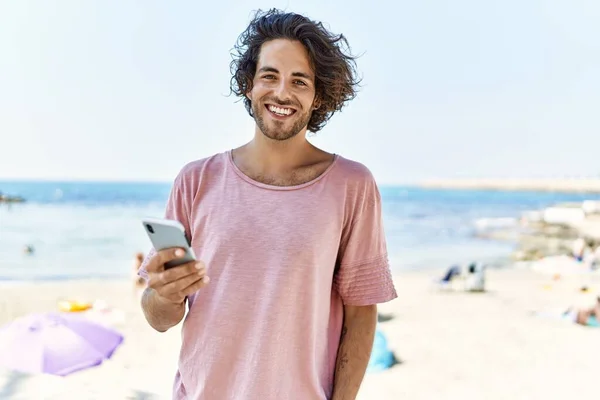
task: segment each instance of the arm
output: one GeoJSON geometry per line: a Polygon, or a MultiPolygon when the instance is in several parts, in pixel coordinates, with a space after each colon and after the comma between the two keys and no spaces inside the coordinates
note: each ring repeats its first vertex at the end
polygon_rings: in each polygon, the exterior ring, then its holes
{"type": "Polygon", "coordinates": [[[392,300],[397,297],[390,271],[382,217],[381,198],[374,179],[368,170],[356,171],[354,178],[354,194],[346,200],[346,205],[351,211],[344,227],[340,244],[338,263],[334,276],[334,288],[340,296],[344,305],[344,317],[334,376],[333,393],[332,400],[354,400],[359,390],[371,355],[377,323],[377,304],[392,300]]]}
{"type": "MultiPolygon", "coordinates": [[[[139,270],[139,275],[145,279],[148,287],[144,291],[141,302],[141,306],[146,319],[151,327],[160,332],[164,332],[176,325],[182,320],[185,314],[186,298],[207,284],[209,280],[203,263],[189,263],[185,265],[165,270],[164,264],[185,254],[166,250],[156,253],[153,249],[139,270]]],[[[190,193],[196,193],[193,186],[189,189],[190,182],[196,182],[185,167],[175,178],[166,206],[165,218],[179,221],[183,225],[187,239],[192,237],[190,226],[190,193]]]]}
{"type": "Polygon", "coordinates": [[[164,332],[176,325],[183,319],[185,312],[185,302],[179,304],[167,302],[162,299],[153,288],[145,288],[141,301],[143,313],[151,327],[160,332],[164,332]]]}
{"type": "Polygon", "coordinates": [[[368,306],[344,306],[344,319],[337,358],[334,382],[333,395],[332,400],[355,400],[364,376],[371,354],[374,338],[377,319],[377,305],[370,305],[368,306]]]}
{"type": "Polygon", "coordinates": [[[172,268],[165,270],[164,264],[168,262],[184,256],[185,252],[181,249],[167,249],[157,252],[153,252],[146,265],[145,270],[146,279],[148,284],[142,296],[141,305],[144,315],[151,326],[159,332],[164,332],[176,325],[182,320],[185,314],[185,305],[188,296],[196,292],[208,284],[209,278],[206,274],[206,269],[203,263],[194,261],[172,268]]]}

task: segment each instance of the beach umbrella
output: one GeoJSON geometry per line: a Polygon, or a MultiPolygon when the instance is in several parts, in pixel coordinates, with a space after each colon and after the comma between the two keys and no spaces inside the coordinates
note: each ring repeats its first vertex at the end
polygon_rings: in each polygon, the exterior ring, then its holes
{"type": "Polygon", "coordinates": [[[18,319],[0,328],[0,366],[10,369],[30,373],[45,373],[64,376],[80,370],[101,364],[106,359],[110,358],[115,350],[123,342],[123,336],[110,328],[86,319],[81,316],[63,313],[32,314],[18,319]]]}

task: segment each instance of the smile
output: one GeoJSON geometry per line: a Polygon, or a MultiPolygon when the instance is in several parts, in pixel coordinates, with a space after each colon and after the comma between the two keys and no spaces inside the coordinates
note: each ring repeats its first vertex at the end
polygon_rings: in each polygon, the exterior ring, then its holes
{"type": "Polygon", "coordinates": [[[296,111],[295,109],[272,105],[268,104],[270,105],[266,105],[267,110],[273,115],[280,118],[284,118],[293,115],[296,111]]]}

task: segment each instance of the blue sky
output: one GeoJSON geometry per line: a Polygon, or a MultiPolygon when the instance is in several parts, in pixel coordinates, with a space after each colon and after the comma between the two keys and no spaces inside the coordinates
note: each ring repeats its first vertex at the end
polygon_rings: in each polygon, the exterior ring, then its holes
{"type": "Polygon", "coordinates": [[[290,1],[179,1],[18,1],[0,1],[0,179],[145,180],[170,181],[184,163],[238,146],[253,137],[253,122],[235,97],[228,97],[230,50],[255,9],[276,7],[302,13],[326,23],[333,31],[345,33],[356,54],[364,84],[357,98],[310,141],[327,150],[365,163],[381,183],[405,183],[430,178],[599,176],[600,136],[600,3],[594,0],[464,1],[290,1]]]}

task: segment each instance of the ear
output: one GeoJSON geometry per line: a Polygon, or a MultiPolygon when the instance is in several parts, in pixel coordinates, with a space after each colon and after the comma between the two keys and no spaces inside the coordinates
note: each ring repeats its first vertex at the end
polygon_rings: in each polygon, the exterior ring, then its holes
{"type": "Polygon", "coordinates": [[[313,110],[316,110],[320,108],[321,104],[321,102],[319,98],[315,98],[315,100],[313,102],[313,110]]]}
{"type": "Polygon", "coordinates": [[[246,78],[246,91],[245,95],[251,102],[252,100],[252,95],[253,83],[250,79],[246,78]]]}

